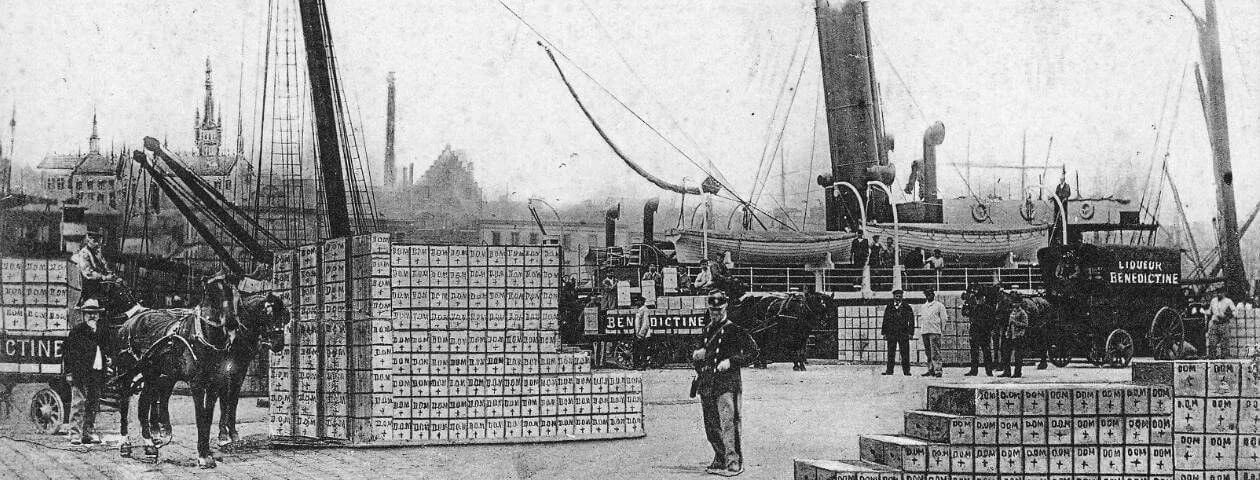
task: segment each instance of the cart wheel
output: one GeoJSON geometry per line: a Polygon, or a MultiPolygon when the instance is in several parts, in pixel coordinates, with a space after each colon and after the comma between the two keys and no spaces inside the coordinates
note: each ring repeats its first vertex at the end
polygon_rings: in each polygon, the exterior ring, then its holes
{"type": "Polygon", "coordinates": [[[1050,362],[1057,367],[1062,368],[1068,366],[1071,362],[1072,357],[1070,348],[1061,341],[1054,344],[1049,347],[1049,354],[1050,362]]]}
{"type": "Polygon", "coordinates": [[[1184,342],[1185,332],[1184,322],[1179,312],[1169,307],[1163,307],[1154,315],[1148,335],[1148,340],[1152,350],[1152,356],[1158,360],[1174,360],[1180,357],[1180,345],[1184,342]]]}
{"type": "Polygon", "coordinates": [[[45,388],[40,390],[33,396],[30,408],[30,419],[41,432],[49,435],[57,433],[62,423],[66,409],[64,404],[59,394],[51,388],[45,388]]]}
{"type": "Polygon", "coordinates": [[[1104,361],[1110,366],[1114,368],[1120,368],[1128,366],[1132,358],[1134,350],[1134,342],[1130,334],[1123,329],[1115,329],[1109,335],[1106,341],[1104,356],[1104,361]]]}

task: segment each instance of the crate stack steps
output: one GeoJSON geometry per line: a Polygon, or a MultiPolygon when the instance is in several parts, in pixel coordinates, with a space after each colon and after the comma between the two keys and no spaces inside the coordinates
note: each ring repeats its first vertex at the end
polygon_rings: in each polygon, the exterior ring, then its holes
{"type": "Polygon", "coordinates": [[[0,352],[0,373],[61,374],[60,345],[72,327],[78,323],[79,317],[73,307],[79,302],[81,289],[77,267],[65,259],[42,259],[2,258],[0,262],[0,332],[15,345],[24,345],[25,348],[13,348],[0,352]]]}
{"type": "MultiPolygon", "coordinates": [[[[319,351],[317,397],[314,402],[320,431],[301,431],[301,404],[293,408],[297,426],[293,437],[356,445],[434,444],[572,440],[643,436],[642,379],[634,373],[592,374],[587,354],[559,352],[558,311],[561,261],[558,247],[444,246],[392,244],[384,234],[325,241],[319,251],[320,279],[318,337],[298,339],[300,352],[319,351]],[[345,258],[346,296],[339,297],[337,259],[345,258]],[[345,376],[343,415],[340,381],[345,376]]],[[[301,374],[305,359],[300,353],[289,368],[301,374]]],[[[283,362],[278,362],[272,376],[283,379],[283,362]]],[[[281,420],[273,414],[273,433],[285,431],[274,424],[281,420]]],[[[300,379],[294,391],[301,392],[300,379]]]]}
{"type": "Polygon", "coordinates": [[[835,462],[797,459],[795,469],[797,480],[871,478],[913,480],[951,480],[1024,479],[1073,480],[1174,479],[1171,388],[1164,386],[1117,384],[976,384],[929,387],[927,409],[905,412],[904,433],[897,435],[864,435],[859,438],[860,460],[835,462]]]}
{"type": "Polygon", "coordinates": [[[1174,460],[1179,479],[1196,480],[1225,479],[1254,480],[1260,477],[1260,375],[1249,360],[1220,360],[1216,361],[1135,361],[1132,372],[1134,382],[1148,384],[1171,385],[1173,398],[1174,460]]]}

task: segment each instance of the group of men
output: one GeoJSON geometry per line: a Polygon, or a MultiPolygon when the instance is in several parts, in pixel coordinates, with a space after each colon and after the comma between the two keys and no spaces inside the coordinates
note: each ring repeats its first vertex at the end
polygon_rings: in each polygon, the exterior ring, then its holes
{"type": "MultiPolygon", "coordinates": [[[[905,301],[903,290],[894,290],[892,302],[884,310],[881,332],[887,343],[886,369],[881,375],[893,375],[899,352],[902,374],[910,376],[910,341],[917,327],[922,342],[928,369],[922,376],[943,377],[943,365],[940,350],[940,340],[948,314],[943,303],[937,300],[934,289],[928,288],[923,290],[925,302],[917,312],[905,301]]],[[[1015,308],[1007,319],[1002,319],[984,302],[980,302],[979,306],[963,313],[970,319],[971,369],[965,376],[978,376],[980,356],[983,352],[983,364],[986,375],[992,376],[994,361],[992,352],[996,350],[999,354],[997,365],[1004,371],[998,376],[1018,378],[1022,376],[1023,353],[1026,333],[1029,323],[1027,312],[1020,308],[1015,308]],[[996,349],[990,347],[997,344],[996,349]]]]}
{"type": "MultiPolygon", "coordinates": [[[[875,235],[869,240],[859,231],[859,236],[852,241],[851,248],[852,266],[861,268],[866,266],[875,267],[891,266],[896,262],[893,258],[894,253],[890,238],[881,239],[881,235],[875,235]]],[[[915,269],[930,268],[938,271],[944,268],[946,264],[945,256],[939,249],[935,249],[929,254],[922,248],[917,247],[907,253],[903,253],[904,257],[900,261],[906,268],[915,269]]]]}

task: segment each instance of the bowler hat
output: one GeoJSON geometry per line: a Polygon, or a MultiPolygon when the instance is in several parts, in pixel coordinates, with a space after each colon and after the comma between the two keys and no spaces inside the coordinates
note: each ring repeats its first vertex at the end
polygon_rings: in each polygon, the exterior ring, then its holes
{"type": "Polygon", "coordinates": [[[84,301],[83,303],[78,309],[83,312],[104,312],[105,309],[101,307],[98,300],[94,298],[91,298],[84,301]]]}

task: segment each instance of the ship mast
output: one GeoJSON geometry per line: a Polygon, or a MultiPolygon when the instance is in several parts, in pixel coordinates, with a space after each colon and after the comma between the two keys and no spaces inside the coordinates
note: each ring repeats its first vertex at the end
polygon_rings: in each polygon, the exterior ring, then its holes
{"type": "Polygon", "coordinates": [[[1196,78],[1207,123],[1214,164],[1213,171],[1217,187],[1216,192],[1217,211],[1220,228],[1217,234],[1225,278],[1225,293],[1233,299],[1245,298],[1247,291],[1246,276],[1241,255],[1234,192],[1222,61],[1215,4],[1214,0],[1205,0],[1205,14],[1200,17],[1191,10],[1199,37],[1199,44],[1202,63],[1196,69],[1196,78]]]}

